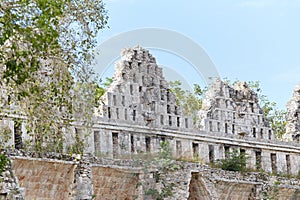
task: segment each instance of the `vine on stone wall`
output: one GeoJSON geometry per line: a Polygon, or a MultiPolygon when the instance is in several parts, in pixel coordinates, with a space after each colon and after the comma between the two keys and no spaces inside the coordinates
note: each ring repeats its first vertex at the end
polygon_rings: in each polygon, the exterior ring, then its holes
{"type": "Polygon", "coordinates": [[[9,163],[9,160],[7,156],[1,153],[0,156],[0,177],[5,170],[6,165],[9,163]]]}

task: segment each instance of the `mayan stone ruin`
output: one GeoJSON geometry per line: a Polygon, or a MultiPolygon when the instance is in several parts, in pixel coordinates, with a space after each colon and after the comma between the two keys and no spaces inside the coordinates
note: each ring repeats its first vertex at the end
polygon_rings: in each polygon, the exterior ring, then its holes
{"type": "MultiPolygon", "coordinates": [[[[203,199],[207,200],[230,199],[256,200],[261,199],[300,199],[300,145],[299,141],[300,127],[300,86],[295,87],[293,98],[287,103],[287,130],[283,141],[276,139],[269,122],[265,117],[259,103],[258,95],[244,82],[238,82],[233,86],[217,78],[206,92],[202,107],[198,114],[196,124],[191,116],[185,116],[182,109],[176,102],[176,98],[155,59],[146,49],[139,46],[122,50],[120,60],[116,62],[113,81],[99,101],[99,106],[94,109],[93,126],[88,134],[84,133],[82,124],[74,122],[73,130],[69,133],[68,144],[73,142],[74,134],[84,139],[85,148],[83,155],[70,155],[47,152],[39,154],[24,151],[19,148],[2,150],[12,160],[3,176],[4,180],[0,186],[0,199],[124,199],[128,200],[139,199],[173,199],[203,199]],[[229,153],[236,152],[247,156],[245,166],[248,171],[242,172],[226,171],[216,167],[218,160],[228,158],[229,153]],[[163,142],[168,142],[172,159],[159,158],[163,142]]],[[[15,146],[28,137],[24,123],[18,124],[13,120],[17,117],[8,114],[0,120],[1,128],[8,127],[12,135],[9,145],[15,146]],[[21,133],[21,138],[16,137],[16,132],[21,133]]]]}
{"type": "Polygon", "coordinates": [[[289,141],[293,141],[300,142],[300,84],[295,87],[292,98],[291,99],[287,104],[287,127],[285,137],[285,139],[289,141]]]}
{"type": "Polygon", "coordinates": [[[234,88],[230,87],[227,83],[222,82],[221,80],[217,80],[209,89],[206,94],[201,111],[200,110],[201,127],[204,127],[206,131],[223,133],[228,134],[239,135],[242,137],[246,136],[248,137],[272,140],[274,137],[268,121],[263,115],[262,110],[259,106],[258,98],[256,94],[247,86],[246,82],[237,82],[234,86],[234,88]]]}

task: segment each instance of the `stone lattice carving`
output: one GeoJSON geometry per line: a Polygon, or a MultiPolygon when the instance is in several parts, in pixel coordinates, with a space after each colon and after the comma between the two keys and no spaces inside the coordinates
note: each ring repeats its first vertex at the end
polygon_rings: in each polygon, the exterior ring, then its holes
{"type": "Polygon", "coordinates": [[[211,132],[218,132],[228,134],[233,134],[264,139],[273,139],[273,134],[268,121],[263,115],[263,112],[258,103],[258,97],[256,93],[250,89],[246,82],[236,82],[233,87],[229,86],[227,83],[217,79],[209,88],[203,101],[203,105],[202,109],[199,113],[200,122],[199,123],[200,127],[205,130],[211,132]]]}
{"type": "Polygon", "coordinates": [[[140,126],[176,128],[189,128],[191,121],[188,117],[183,116],[181,108],[176,105],[176,99],[174,94],[169,89],[168,84],[163,75],[162,68],[158,67],[155,58],[146,50],[140,47],[135,47],[133,48],[124,49],[121,54],[121,59],[115,63],[115,71],[112,84],[104,95],[100,100],[101,104],[99,111],[100,115],[105,119],[112,121],[136,124],[140,126]]]}
{"type": "Polygon", "coordinates": [[[293,95],[291,99],[287,104],[287,115],[286,117],[287,121],[286,130],[286,134],[282,137],[286,140],[291,141],[296,141],[300,142],[300,83],[295,87],[293,95]]]}

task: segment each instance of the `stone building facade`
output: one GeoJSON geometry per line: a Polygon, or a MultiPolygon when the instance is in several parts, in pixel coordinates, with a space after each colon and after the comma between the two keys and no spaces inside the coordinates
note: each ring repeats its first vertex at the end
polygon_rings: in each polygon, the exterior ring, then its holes
{"type": "Polygon", "coordinates": [[[122,51],[121,59],[115,65],[116,70],[113,78],[113,82],[100,101],[101,105],[99,109],[99,115],[106,121],[143,126],[154,128],[159,128],[185,130],[192,127],[191,121],[188,116],[183,116],[181,108],[176,105],[176,97],[170,90],[168,87],[168,83],[163,76],[162,69],[156,63],[155,58],[150,55],[148,51],[141,48],[137,48],[133,49],[126,49],[122,51]]]}
{"type": "Polygon", "coordinates": [[[300,145],[295,143],[288,143],[276,141],[268,120],[263,116],[263,112],[259,105],[257,94],[250,89],[245,82],[238,82],[232,87],[220,80],[216,80],[209,88],[203,101],[203,107],[199,114],[199,119],[197,126],[193,125],[191,118],[183,115],[182,109],[176,103],[176,98],[170,90],[166,81],[163,77],[162,69],[158,67],[154,59],[148,51],[138,47],[123,50],[120,61],[116,62],[113,83],[101,99],[101,105],[98,110],[98,116],[95,120],[94,131],[89,139],[88,152],[98,155],[114,158],[131,158],[143,153],[156,154],[160,148],[160,141],[169,141],[174,157],[185,159],[196,159],[204,163],[212,163],[219,159],[225,158],[227,154],[235,149],[248,155],[247,167],[253,169],[275,173],[298,174],[300,163],[300,145]]]}
{"type": "MultiPolygon", "coordinates": [[[[146,50],[140,47],[134,47],[122,51],[120,60],[116,62],[113,82],[99,101],[100,106],[95,111],[92,129],[85,138],[81,126],[75,125],[74,130],[70,135],[78,134],[85,139],[85,153],[101,158],[98,164],[97,158],[89,158],[80,164],[75,160],[70,163],[51,161],[56,166],[58,162],[63,170],[65,163],[69,168],[64,175],[76,180],[76,187],[83,187],[84,183],[91,185],[81,191],[87,191],[88,197],[92,196],[92,189],[94,184],[96,193],[108,195],[112,192],[104,188],[107,178],[112,179],[122,192],[126,184],[118,185],[119,179],[117,174],[123,174],[126,180],[137,184],[147,176],[137,167],[136,171],[129,170],[133,164],[132,160],[145,156],[155,156],[160,150],[162,141],[169,141],[173,157],[180,160],[196,161],[203,164],[214,163],[219,159],[224,159],[231,151],[236,150],[248,156],[246,167],[253,170],[269,172],[273,174],[296,175],[300,172],[300,144],[295,142],[285,142],[276,140],[268,121],[264,116],[259,104],[257,95],[243,82],[236,83],[233,87],[218,79],[210,86],[203,101],[203,107],[199,114],[199,119],[194,126],[192,117],[184,115],[181,107],[176,104],[176,99],[163,75],[162,69],[157,65],[154,57],[146,50]],[[103,164],[107,158],[111,164],[103,164]],[[138,173],[138,176],[131,176],[131,173],[138,173]],[[109,178],[113,173],[117,178],[109,178]],[[99,176],[99,180],[94,178],[99,176]]],[[[206,169],[206,165],[193,164],[187,164],[182,173],[186,177],[177,184],[183,194],[176,199],[192,199],[200,195],[204,196],[208,199],[226,199],[225,196],[235,198],[228,193],[221,193],[228,185],[235,190],[231,194],[237,194],[242,190],[247,190],[247,195],[240,199],[259,199],[260,193],[263,189],[264,180],[255,176],[235,181],[231,180],[236,174],[231,175],[219,170],[206,169]],[[216,171],[218,175],[210,177],[216,171]],[[259,179],[259,183],[254,182],[259,179]]],[[[290,115],[287,134],[293,138],[297,138],[299,121],[297,117],[298,110],[294,108],[299,100],[299,89],[297,89],[290,104],[293,109],[290,115]]],[[[7,117],[2,119],[0,124],[10,129],[13,136],[9,144],[13,146],[17,144],[15,134],[20,132],[26,136],[25,125],[14,122],[12,117],[7,117]]],[[[15,162],[17,176],[22,178],[27,173],[19,169],[18,166],[28,166],[25,170],[32,168],[32,163],[28,162],[29,158],[12,156],[15,162]]],[[[283,196],[285,190],[289,190],[291,196],[299,197],[300,185],[296,180],[296,186],[289,182],[288,187],[282,186],[283,196]]],[[[65,195],[69,197],[83,196],[86,194],[75,194],[72,188],[62,185],[68,191],[65,195]]],[[[143,190],[135,191],[131,188],[132,195],[138,195],[139,199],[143,199],[143,190]]],[[[29,177],[23,183],[30,185],[33,180],[29,177]]],[[[175,178],[170,180],[177,180],[180,174],[173,173],[175,178]]],[[[37,167],[43,172],[42,164],[37,167]]],[[[53,165],[48,165],[49,169],[53,170],[53,165]]]]}
{"type": "Polygon", "coordinates": [[[217,79],[209,88],[206,93],[206,97],[203,102],[202,108],[200,112],[200,127],[206,131],[213,132],[236,135],[243,137],[259,138],[260,139],[273,140],[274,138],[269,122],[264,116],[262,110],[259,105],[257,94],[248,87],[246,82],[239,82],[235,83],[234,87],[229,86],[227,83],[217,79]]]}
{"type": "Polygon", "coordinates": [[[150,191],[154,191],[161,192],[163,187],[173,184],[172,194],[163,199],[176,200],[181,200],[185,199],[192,200],[196,199],[213,200],[225,200],[236,199],[247,200],[270,199],[288,199],[295,200],[300,198],[300,179],[271,176],[266,173],[249,172],[245,173],[225,171],[197,163],[174,161],[170,164],[180,166],[175,170],[170,170],[160,173],[159,168],[148,161],[128,159],[119,159],[99,158],[91,156],[84,156],[80,158],[71,157],[68,155],[57,155],[49,153],[40,157],[17,151],[7,152],[12,161],[12,170],[9,174],[10,178],[4,176],[5,180],[4,184],[0,184],[0,199],[16,200],[27,199],[62,199],[87,200],[91,199],[100,200],[108,200],[112,199],[125,200],[152,200],[156,199],[150,191]],[[164,180],[163,183],[157,181],[158,177],[164,180]]]}
{"type": "Polygon", "coordinates": [[[300,143],[300,84],[298,84],[295,88],[291,99],[287,104],[287,117],[286,134],[284,135],[284,139],[286,139],[288,141],[295,141],[300,143]]]}

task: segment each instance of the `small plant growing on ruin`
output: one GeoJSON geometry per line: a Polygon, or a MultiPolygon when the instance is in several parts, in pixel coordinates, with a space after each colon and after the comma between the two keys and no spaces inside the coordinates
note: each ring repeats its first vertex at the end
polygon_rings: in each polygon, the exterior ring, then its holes
{"type": "Polygon", "coordinates": [[[158,165],[160,165],[162,170],[164,171],[169,170],[175,170],[179,169],[179,167],[176,163],[172,162],[172,155],[169,142],[167,141],[161,141],[160,144],[161,149],[160,150],[158,157],[154,160],[156,161],[158,165]]]}
{"type": "Polygon", "coordinates": [[[246,167],[246,163],[247,157],[245,154],[237,152],[239,151],[235,149],[236,150],[234,150],[226,155],[227,158],[223,159],[221,159],[217,160],[217,166],[218,166],[224,170],[233,171],[238,171],[242,172],[245,171],[246,167]]]}
{"type": "Polygon", "coordinates": [[[75,143],[67,148],[67,152],[69,152],[71,154],[83,154],[84,148],[84,143],[82,139],[78,137],[80,136],[76,135],[75,138],[75,143]]]}
{"type": "Polygon", "coordinates": [[[280,183],[279,181],[275,181],[273,185],[273,186],[270,187],[268,191],[263,192],[263,199],[270,200],[278,200],[279,198],[279,187],[280,183]]]}
{"type": "Polygon", "coordinates": [[[6,144],[11,138],[12,131],[11,130],[8,126],[4,126],[6,127],[2,128],[0,135],[1,141],[0,147],[2,148],[4,147],[3,144],[6,144]]]}
{"type": "Polygon", "coordinates": [[[273,186],[272,189],[271,199],[274,200],[278,200],[279,199],[278,195],[279,197],[279,188],[280,182],[279,181],[275,181],[273,186]]]}
{"type": "Polygon", "coordinates": [[[156,189],[151,188],[146,191],[145,194],[153,197],[153,199],[160,200],[162,200],[173,195],[173,191],[174,183],[172,183],[166,186],[165,185],[161,192],[160,192],[156,189]]]}
{"type": "Polygon", "coordinates": [[[5,169],[5,167],[8,163],[9,161],[6,155],[2,154],[0,154],[0,176],[1,176],[5,169]]]}
{"type": "Polygon", "coordinates": [[[297,175],[296,178],[300,179],[300,170],[299,170],[297,175]]]}
{"type": "MultiPolygon", "coordinates": [[[[160,144],[160,151],[158,155],[154,160],[154,162],[157,167],[157,171],[153,173],[153,177],[156,184],[160,185],[160,189],[154,188],[149,188],[149,189],[145,191],[145,195],[151,196],[154,199],[158,200],[162,200],[173,195],[174,191],[174,183],[171,183],[166,180],[167,176],[167,174],[171,171],[177,170],[181,167],[172,159],[172,154],[169,142],[165,141],[161,141],[160,144]]],[[[144,170],[147,171],[147,169],[144,170]]]]}

